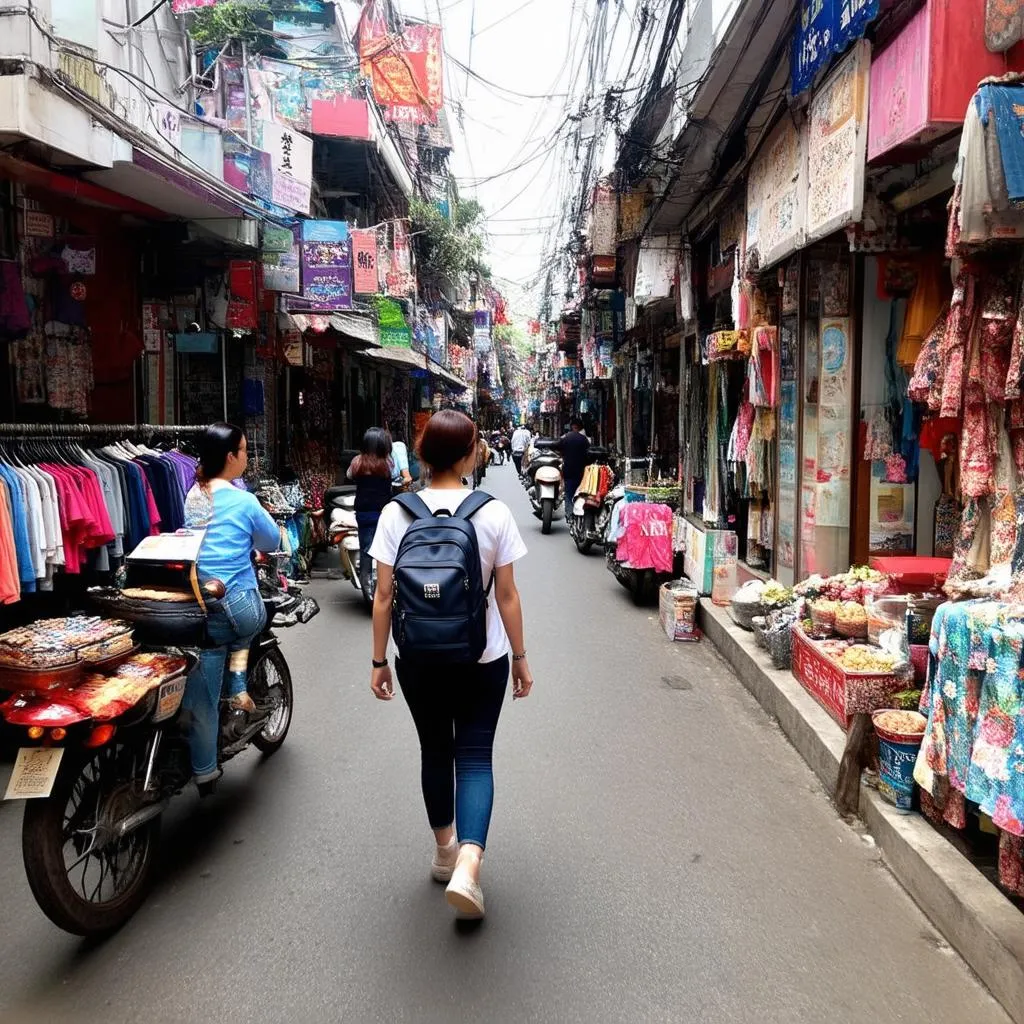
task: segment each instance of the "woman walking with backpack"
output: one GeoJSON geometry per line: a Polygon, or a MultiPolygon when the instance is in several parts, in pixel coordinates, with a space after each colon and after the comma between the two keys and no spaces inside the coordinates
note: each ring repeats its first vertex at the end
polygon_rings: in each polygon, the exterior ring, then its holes
{"type": "Polygon", "coordinates": [[[360,454],[353,460],[347,472],[347,477],[356,483],[355,509],[360,545],[360,565],[359,570],[361,589],[367,606],[372,597],[372,573],[373,567],[370,549],[381,512],[392,496],[393,463],[391,458],[392,444],[389,434],[383,428],[373,427],[365,432],[360,454]]]}
{"type": "Polygon", "coordinates": [[[374,606],[372,692],[382,702],[393,699],[394,689],[387,654],[389,632],[393,632],[399,655],[395,665],[400,687],[414,719],[421,745],[423,796],[436,847],[430,873],[436,881],[447,882],[446,899],[462,917],[481,918],[485,910],[480,875],[493,801],[492,746],[511,668],[513,699],[529,696],[533,682],[525,652],[521,606],[512,565],[527,552],[509,508],[484,492],[467,490],[462,481],[473,472],[477,455],[477,431],[470,419],[457,411],[443,410],[429,420],[418,445],[421,462],[431,470],[431,486],[415,494],[401,495],[382,511],[370,553],[379,567],[374,606]]]}

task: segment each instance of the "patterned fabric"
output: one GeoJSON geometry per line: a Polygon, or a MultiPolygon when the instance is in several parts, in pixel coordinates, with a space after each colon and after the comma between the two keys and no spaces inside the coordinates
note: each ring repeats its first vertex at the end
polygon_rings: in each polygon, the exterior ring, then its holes
{"type": "Polygon", "coordinates": [[[975,304],[975,278],[971,274],[961,273],[955,289],[945,333],[940,348],[942,375],[940,415],[944,417],[959,417],[962,405],[965,362],[967,355],[971,324],[974,318],[975,304]]]}
{"type": "Polygon", "coordinates": [[[991,52],[998,53],[1006,52],[1024,37],[1024,0],[986,0],[985,23],[985,36],[986,46],[991,52]]]}

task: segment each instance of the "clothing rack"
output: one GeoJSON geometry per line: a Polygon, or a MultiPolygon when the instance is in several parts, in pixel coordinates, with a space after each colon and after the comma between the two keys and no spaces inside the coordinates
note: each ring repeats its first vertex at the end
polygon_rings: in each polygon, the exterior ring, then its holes
{"type": "Polygon", "coordinates": [[[114,435],[122,437],[141,436],[151,436],[159,434],[194,435],[204,432],[207,426],[193,426],[150,424],[8,424],[0,423],[0,437],[25,437],[76,438],[106,435],[114,435]]]}

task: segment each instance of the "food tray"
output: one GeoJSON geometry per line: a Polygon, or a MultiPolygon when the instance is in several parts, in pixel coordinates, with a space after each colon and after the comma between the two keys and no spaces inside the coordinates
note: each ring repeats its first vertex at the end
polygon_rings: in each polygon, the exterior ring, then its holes
{"type": "Polygon", "coordinates": [[[105,673],[112,672],[133,656],[141,652],[141,644],[136,643],[131,648],[102,660],[96,661],[83,661],[81,664],[90,671],[105,673]]]}
{"type": "Polygon", "coordinates": [[[78,661],[56,668],[14,668],[0,665],[0,689],[12,692],[43,692],[59,687],[72,687],[81,680],[85,666],[83,662],[78,661]]]}

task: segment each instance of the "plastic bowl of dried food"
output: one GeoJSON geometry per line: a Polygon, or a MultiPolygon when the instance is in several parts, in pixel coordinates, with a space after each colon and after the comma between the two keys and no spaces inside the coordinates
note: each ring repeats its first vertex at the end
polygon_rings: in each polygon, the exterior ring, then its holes
{"type": "Polygon", "coordinates": [[[889,802],[901,810],[911,810],[913,801],[914,783],[913,773],[928,720],[918,712],[893,709],[884,709],[874,713],[872,718],[879,741],[879,761],[880,765],[879,792],[889,802]]]}

